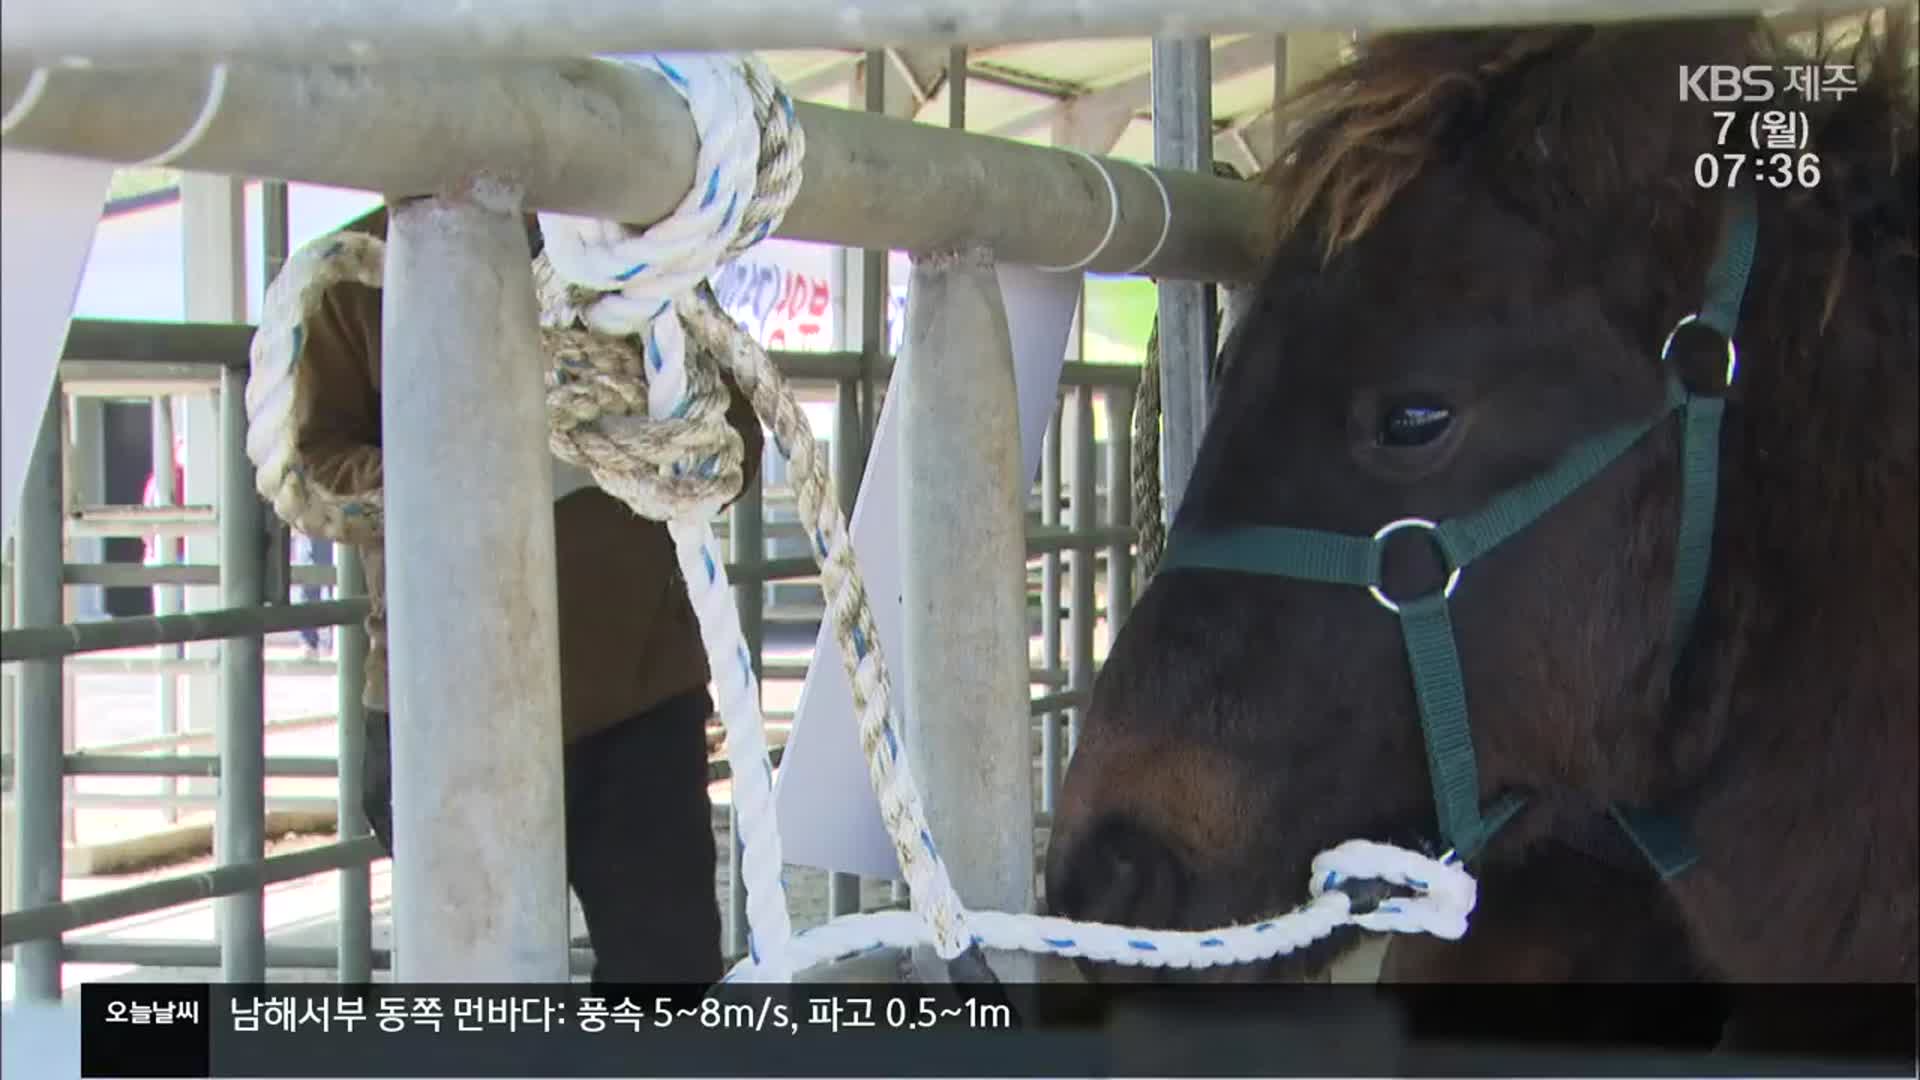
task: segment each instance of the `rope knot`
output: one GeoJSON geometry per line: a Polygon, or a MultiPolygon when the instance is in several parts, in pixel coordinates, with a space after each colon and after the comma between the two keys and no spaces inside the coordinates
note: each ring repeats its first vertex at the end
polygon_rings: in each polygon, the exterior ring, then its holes
{"type": "Polygon", "coordinates": [[[546,248],[534,267],[550,366],[547,382],[554,454],[591,470],[600,486],[655,520],[711,517],[739,492],[743,475],[743,441],[725,420],[731,398],[718,372],[729,357],[722,333],[705,333],[690,341],[689,327],[721,321],[729,335],[738,333],[705,283],[716,269],[772,233],[798,189],[803,141],[788,98],[759,59],[649,56],[643,61],[686,97],[701,138],[694,185],[669,218],[644,228],[562,214],[541,214],[546,248]]]}

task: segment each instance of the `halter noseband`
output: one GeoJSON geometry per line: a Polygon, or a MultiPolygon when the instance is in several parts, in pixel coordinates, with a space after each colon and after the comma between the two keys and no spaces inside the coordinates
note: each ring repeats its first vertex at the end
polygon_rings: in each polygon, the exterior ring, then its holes
{"type": "MultiPolygon", "coordinates": [[[[1661,347],[1664,364],[1682,327],[1697,323],[1725,338],[1727,361],[1723,385],[1698,394],[1687,387],[1675,366],[1668,362],[1666,402],[1655,417],[1580,442],[1548,471],[1500,493],[1475,512],[1438,523],[1407,517],[1386,523],[1370,537],[1288,527],[1244,526],[1220,530],[1175,530],[1158,571],[1235,571],[1365,588],[1379,605],[1398,617],[1415,688],[1441,836],[1460,859],[1472,859],[1525,802],[1518,793],[1503,793],[1482,810],[1462,673],[1447,605],[1468,565],[1520,531],[1605,470],[1676,410],[1683,416],[1682,490],[1672,607],[1676,660],[1690,637],[1704,591],[1713,537],[1724,395],[1733,386],[1738,355],[1733,336],[1754,258],[1757,215],[1750,190],[1733,191],[1719,253],[1707,276],[1702,309],[1678,321],[1661,347]],[[1446,582],[1436,593],[1398,602],[1388,598],[1381,584],[1382,555],[1387,537],[1405,529],[1422,529],[1436,546],[1447,568],[1446,582]]],[[[1652,813],[1616,804],[1608,811],[1664,879],[1673,877],[1697,861],[1683,829],[1652,813]]]]}

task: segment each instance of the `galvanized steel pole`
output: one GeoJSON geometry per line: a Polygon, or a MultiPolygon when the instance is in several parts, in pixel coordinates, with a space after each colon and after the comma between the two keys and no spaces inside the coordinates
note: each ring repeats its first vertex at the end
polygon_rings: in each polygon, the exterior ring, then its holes
{"type": "MultiPolygon", "coordinates": [[[[265,856],[264,638],[256,633],[229,637],[222,643],[220,659],[221,714],[216,737],[222,772],[215,832],[216,863],[224,867],[258,863],[265,856]]],[[[222,603],[230,609],[263,605],[266,556],[263,507],[254,489],[253,469],[246,453],[245,373],[223,368],[221,395],[221,485],[219,514],[222,603]]],[[[220,899],[218,909],[223,978],[229,982],[259,982],[265,979],[264,891],[258,887],[220,899]]]]}
{"type": "MultiPolygon", "coordinates": [[[[151,454],[156,506],[165,508],[177,505],[179,498],[176,482],[173,398],[162,396],[154,399],[151,406],[151,454]]],[[[172,736],[179,731],[179,679],[173,672],[162,670],[156,674],[156,685],[160,736],[172,736]]],[[[158,586],[151,590],[153,615],[162,616],[184,611],[184,590],[175,586],[158,586]]],[[[173,536],[154,537],[155,562],[162,566],[174,563],[177,542],[173,536]]],[[[162,659],[184,659],[186,651],[178,645],[161,648],[162,659]]],[[[178,783],[170,778],[164,784],[163,793],[171,795],[179,792],[178,783]]],[[[178,823],[178,808],[168,808],[168,824],[178,823]]]]}
{"type": "MultiPolygon", "coordinates": [[[[904,556],[905,750],[925,800],[928,821],[961,899],[970,906],[1013,912],[1032,911],[1034,896],[1032,756],[1026,609],[1024,487],[1020,480],[1020,435],[1011,341],[998,281],[989,258],[974,252],[917,259],[911,279],[903,359],[895,370],[901,414],[900,523],[904,556]]],[[[993,963],[1002,979],[1031,982],[1034,971],[1026,957],[996,956],[993,963]]]]}
{"type": "Polygon", "coordinates": [[[564,981],[568,976],[568,902],[565,878],[557,611],[551,477],[541,370],[526,359],[539,354],[528,246],[516,192],[479,182],[460,197],[402,202],[391,210],[384,300],[383,431],[394,798],[394,917],[400,981],[564,981]]]}
{"type": "MultiPolygon", "coordinates": [[[[1209,288],[1201,282],[1164,280],[1159,283],[1159,330],[1162,415],[1162,501],[1166,523],[1174,522],[1201,441],[1207,410],[1206,374],[1210,363],[1213,312],[1209,288]]],[[[1152,46],[1152,88],[1155,161],[1160,168],[1211,174],[1212,117],[1211,112],[1211,51],[1207,38],[1156,40],[1152,46]]]]}
{"type": "MultiPolygon", "coordinates": [[[[343,841],[364,837],[370,832],[364,813],[366,732],[363,702],[368,639],[362,622],[339,625],[334,636],[337,665],[337,836],[343,841]]],[[[344,868],[339,872],[337,970],[340,983],[357,984],[371,981],[372,957],[370,867],[365,864],[344,868]]],[[[345,599],[365,595],[366,585],[358,548],[343,543],[335,546],[336,598],[345,599]]]]}
{"type": "Polygon", "coordinates": [[[1092,534],[1099,521],[1096,491],[1097,462],[1094,450],[1094,414],[1091,386],[1078,386],[1072,392],[1070,507],[1073,544],[1071,551],[1071,593],[1068,605],[1069,627],[1069,689],[1073,696],[1064,755],[1069,762],[1079,742],[1096,672],[1094,658],[1096,593],[1096,539],[1092,534]]]}
{"type": "Polygon", "coordinates": [[[1772,6],[1749,0],[1663,0],[1657,5],[1609,0],[1105,0],[1095,5],[1082,0],[723,0],[684,5],[665,0],[576,0],[560,8],[544,0],[409,0],[312,0],[296,6],[273,0],[179,0],[161,7],[146,0],[15,0],[9,7],[5,62],[53,65],[78,56],[97,64],[166,62],[243,55],[285,60],[311,58],[338,64],[405,61],[436,57],[469,61],[664,50],[695,51],[791,48],[872,49],[893,46],[990,46],[1020,42],[1181,34],[1223,35],[1314,28],[1398,28],[1719,15],[1775,7],[1787,9],[1845,8],[1849,0],[1787,0],[1772,6]]]}
{"type": "MultiPolygon", "coordinates": [[[[63,869],[62,827],[64,679],[60,658],[30,661],[20,666],[17,688],[19,711],[15,767],[16,836],[6,839],[15,846],[16,895],[5,900],[15,912],[61,901],[63,869]]],[[[24,627],[60,623],[63,614],[62,464],[65,395],[56,379],[28,468],[19,505],[15,590],[19,621],[24,627]]],[[[21,1001],[57,1001],[61,994],[61,941],[58,936],[21,943],[15,955],[15,992],[21,1001]]]]}
{"type": "Polygon", "coordinates": [[[1134,575],[1133,540],[1131,421],[1134,393],[1129,390],[1110,388],[1105,393],[1107,429],[1106,470],[1108,525],[1128,531],[1128,538],[1115,541],[1109,546],[1107,556],[1107,623],[1109,650],[1129,614],[1133,603],[1133,579],[1134,575]]]}
{"type": "MultiPolygon", "coordinates": [[[[350,69],[315,66],[227,68],[216,100],[207,70],[51,71],[5,131],[6,146],[124,163],[164,153],[198,131],[168,163],[182,168],[353,187],[399,196],[444,193],[479,175],[519,185],[528,206],[642,224],[660,220],[683,198],[691,183],[695,138],[688,109],[663,79],[646,70],[596,60],[504,69],[455,65],[350,69]]],[[[803,183],[777,235],[872,250],[939,251],[984,246],[1002,263],[1057,266],[1096,254],[1087,270],[1214,280],[1251,278],[1261,257],[1264,200],[1252,185],[1191,172],[1162,173],[1174,220],[1161,245],[1164,215],[1160,189],[1141,167],[1115,161],[1102,168],[1073,153],[854,111],[801,103],[795,109],[808,137],[803,183]],[[1114,220],[1106,176],[1120,198],[1114,220]]],[[[0,107],[14,109],[29,91],[11,72],[0,107]]]]}
{"type": "MultiPolygon", "coordinates": [[[[1061,606],[1062,560],[1058,551],[1050,550],[1043,557],[1041,581],[1042,666],[1050,675],[1062,668],[1062,625],[1061,606]]],[[[1041,497],[1040,519],[1043,527],[1057,527],[1060,523],[1062,504],[1061,466],[1064,407],[1056,396],[1048,426],[1043,437],[1040,489],[1041,497]]],[[[1061,749],[1063,713],[1047,709],[1040,712],[1040,811],[1049,815],[1054,812],[1064,758],[1061,749]]]]}

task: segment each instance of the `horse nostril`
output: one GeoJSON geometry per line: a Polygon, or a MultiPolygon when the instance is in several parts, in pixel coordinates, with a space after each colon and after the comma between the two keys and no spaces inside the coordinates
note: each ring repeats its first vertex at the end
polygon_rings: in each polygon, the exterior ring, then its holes
{"type": "Polygon", "coordinates": [[[1121,820],[1109,819],[1090,832],[1051,868],[1057,871],[1049,880],[1049,908],[1072,919],[1128,925],[1168,926],[1179,912],[1184,874],[1179,861],[1170,848],[1145,829],[1121,820]]]}

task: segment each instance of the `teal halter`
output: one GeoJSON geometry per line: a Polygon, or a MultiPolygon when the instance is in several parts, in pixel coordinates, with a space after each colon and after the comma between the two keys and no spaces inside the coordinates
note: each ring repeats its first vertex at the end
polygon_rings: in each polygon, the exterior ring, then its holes
{"type": "MultiPolygon", "coordinates": [[[[1727,360],[1723,385],[1704,393],[1691,392],[1670,363],[1665,406],[1654,417],[1579,443],[1551,469],[1497,495],[1476,512],[1439,523],[1413,517],[1387,522],[1370,537],[1318,530],[1260,526],[1174,531],[1159,570],[1244,572],[1365,588],[1377,603],[1398,618],[1413,679],[1442,839],[1460,859],[1472,859],[1525,802],[1517,793],[1502,794],[1482,810],[1464,686],[1448,605],[1466,566],[1520,531],[1603,471],[1676,410],[1683,416],[1682,491],[1672,611],[1677,656],[1691,635],[1705,587],[1714,527],[1724,395],[1734,384],[1738,355],[1733,336],[1753,262],[1757,216],[1750,191],[1739,189],[1729,203],[1721,249],[1707,278],[1703,308],[1679,321],[1662,346],[1661,359],[1666,362],[1679,329],[1694,322],[1725,338],[1727,360]],[[1425,530],[1444,560],[1448,573],[1442,588],[1418,599],[1394,601],[1381,588],[1382,553],[1388,536],[1405,529],[1425,530]]],[[[1650,812],[1614,804],[1608,810],[1663,879],[1678,875],[1698,860],[1684,830],[1650,812]]]]}

